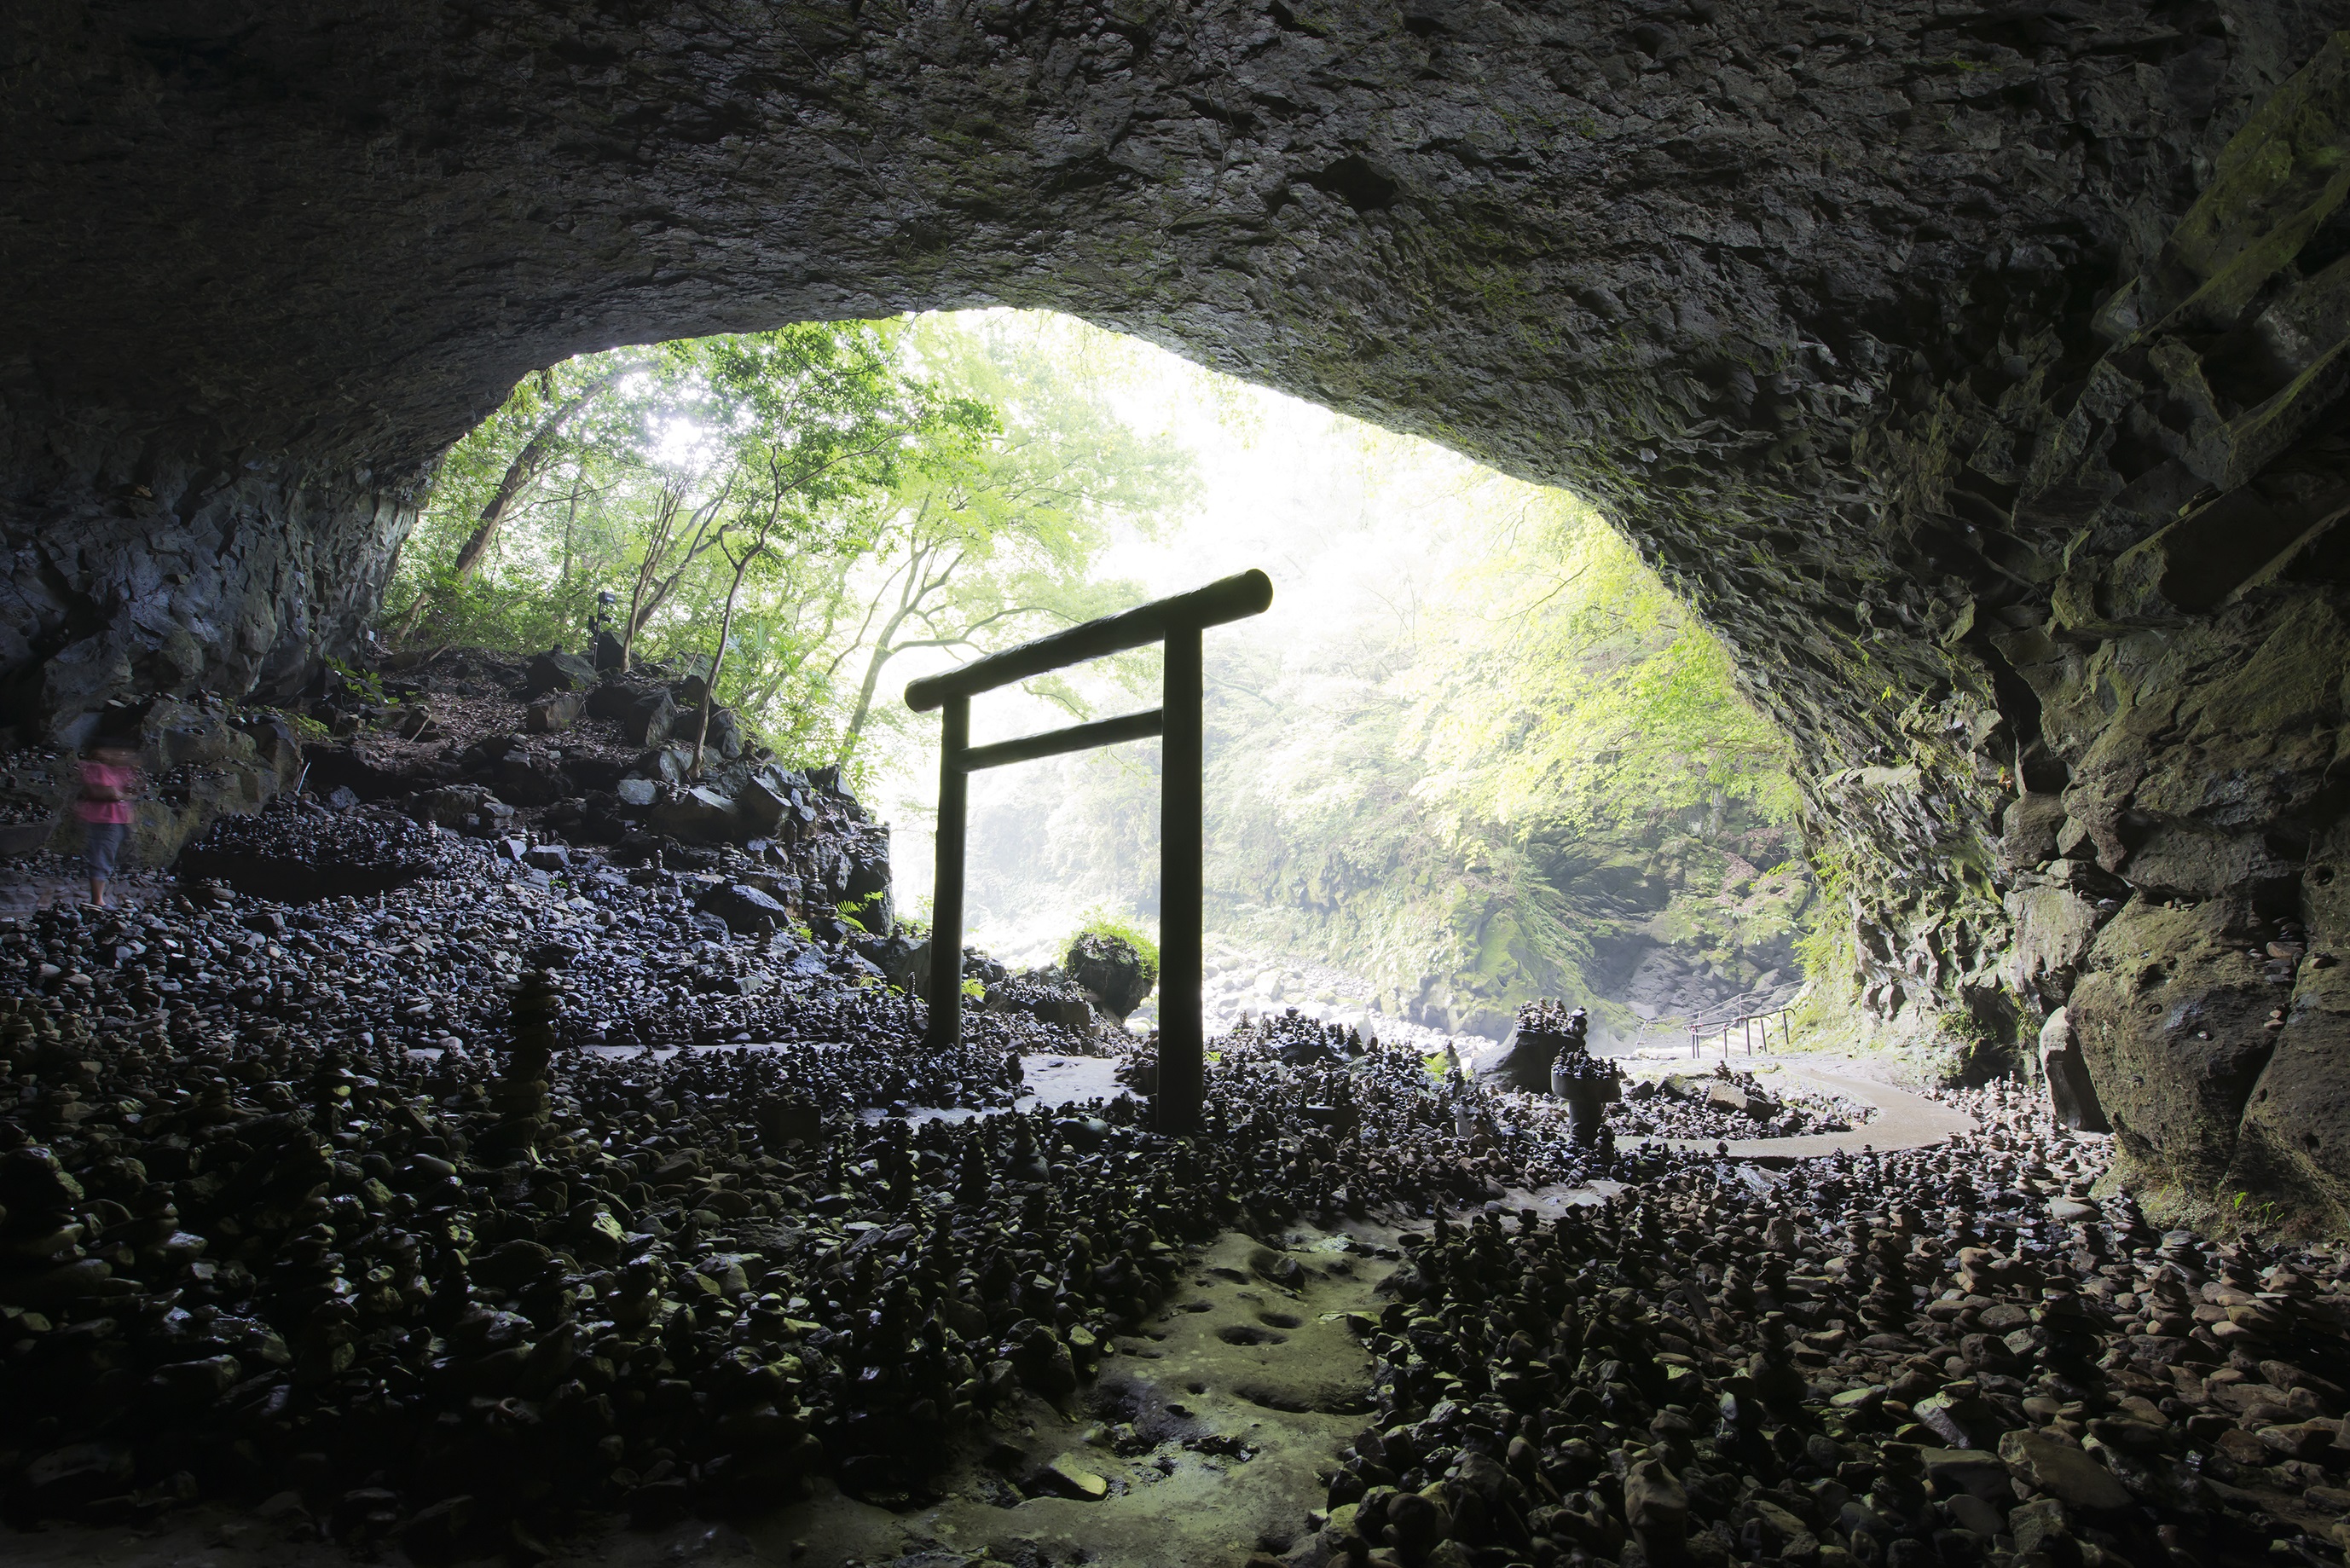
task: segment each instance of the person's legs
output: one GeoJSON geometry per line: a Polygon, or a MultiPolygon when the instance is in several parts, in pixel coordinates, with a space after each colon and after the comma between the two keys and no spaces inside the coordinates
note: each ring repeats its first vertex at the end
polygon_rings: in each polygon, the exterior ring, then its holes
{"type": "Polygon", "coordinates": [[[112,878],[120,846],[127,834],[129,825],[119,823],[91,823],[87,825],[86,858],[92,906],[105,908],[107,883],[112,878]]]}

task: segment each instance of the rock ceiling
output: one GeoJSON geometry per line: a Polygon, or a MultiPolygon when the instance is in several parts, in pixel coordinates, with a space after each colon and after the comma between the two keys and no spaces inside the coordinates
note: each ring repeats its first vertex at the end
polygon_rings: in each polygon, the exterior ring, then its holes
{"type": "Polygon", "coordinates": [[[1731,645],[1753,696],[1786,723],[1804,758],[1822,863],[1854,909],[1854,973],[1883,1028],[1967,1050],[2033,1040],[2090,1080],[2140,1170],[2197,1204],[2250,1188],[2350,1206],[2349,999],[2350,852],[2341,761],[2350,469],[2337,409],[2350,300],[2343,4],[1636,5],[1273,0],[1255,5],[600,4],[31,3],[8,13],[0,121],[12,174],[0,194],[0,670],[16,723],[62,734],[91,702],[123,690],[274,690],[350,639],[373,608],[432,461],[526,371],[583,349],[804,319],[997,302],[1059,308],[1596,498],[1731,645]]]}

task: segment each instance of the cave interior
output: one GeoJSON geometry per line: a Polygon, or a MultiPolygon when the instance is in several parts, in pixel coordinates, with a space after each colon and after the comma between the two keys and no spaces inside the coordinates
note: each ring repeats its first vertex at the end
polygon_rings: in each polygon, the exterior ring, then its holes
{"type": "Polygon", "coordinates": [[[2350,1216],[2350,809],[2349,442],[2339,413],[2350,358],[2350,12],[2338,3],[2108,0],[1981,11],[1876,0],[1804,7],[1456,0],[995,5],[421,5],[40,3],[8,16],[0,441],[0,694],[20,738],[73,743],[107,700],[153,693],[289,691],[361,635],[438,456],[527,372],[579,351],[788,322],[997,303],[1057,308],[1593,498],[1736,654],[1742,685],[1795,741],[1815,865],[1852,917],[1848,983],[1870,1029],[1972,1071],[2044,1071],[2074,1116],[2109,1124],[2132,1179],[2190,1216],[2253,1196],[2324,1228],[2350,1216]]]}

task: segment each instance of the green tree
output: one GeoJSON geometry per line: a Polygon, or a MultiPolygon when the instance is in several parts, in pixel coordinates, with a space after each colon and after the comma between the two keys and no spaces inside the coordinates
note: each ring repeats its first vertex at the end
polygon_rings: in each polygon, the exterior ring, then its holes
{"type": "Polygon", "coordinates": [[[730,637],[744,586],[754,569],[785,556],[840,561],[870,548],[877,511],[866,499],[898,485],[910,456],[962,448],[985,439],[996,425],[993,410],[977,400],[941,393],[930,381],[909,373],[890,324],[855,323],[801,326],[771,332],[673,346],[673,352],[699,357],[708,397],[701,416],[716,436],[721,504],[730,514],[708,537],[721,562],[724,588],[698,728],[694,764],[699,769],[712,711],[725,679],[730,637]]]}
{"type": "Polygon", "coordinates": [[[909,454],[882,519],[871,569],[858,580],[858,624],[832,660],[827,674],[854,660],[863,670],[839,742],[839,760],[847,761],[869,726],[885,670],[901,653],[919,649],[987,649],[1118,608],[1143,597],[1139,586],[1095,578],[1095,566],[1116,525],[1152,537],[1190,495],[1193,479],[1188,452],[1163,439],[1145,438],[1116,413],[1091,381],[1066,376],[1054,359],[1000,321],[971,325],[932,318],[915,328],[915,347],[926,369],[965,398],[995,410],[993,428],[964,427],[909,454]]]}

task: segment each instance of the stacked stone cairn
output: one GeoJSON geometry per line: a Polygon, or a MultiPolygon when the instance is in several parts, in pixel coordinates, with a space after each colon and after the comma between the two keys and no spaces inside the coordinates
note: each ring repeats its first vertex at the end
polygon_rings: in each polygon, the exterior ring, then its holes
{"type": "Polygon", "coordinates": [[[1517,1033],[1522,1050],[1528,1045],[1553,1053],[1548,1070],[1549,1092],[1568,1107],[1570,1138],[1577,1145],[1594,1145],[1608,1136],[1605,1125],[1606,1106],[1622,1098],[1622,1074],[1614,1064],[1592,1057],[1587,1047],[1587,1024],[1585,1013],[1555,1000],[1544,999],[1523,1005],[1518,1014],[1517,1033]]]}

